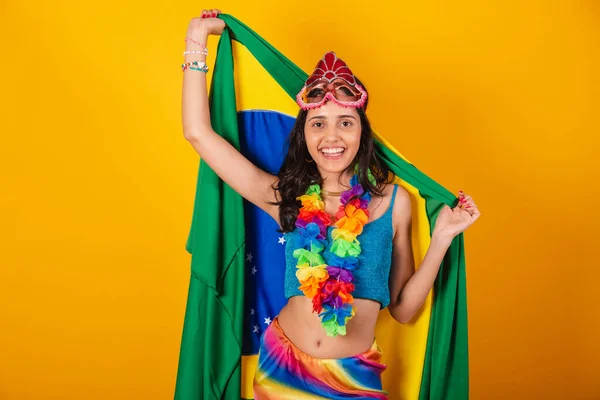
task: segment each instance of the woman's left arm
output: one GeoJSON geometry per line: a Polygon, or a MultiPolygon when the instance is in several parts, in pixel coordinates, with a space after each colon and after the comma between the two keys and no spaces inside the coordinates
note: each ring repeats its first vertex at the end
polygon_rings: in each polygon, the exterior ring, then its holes
{"type": "Polygon", "coordinates": [[[393,318],[401,323],[408,323],[424,303],[433,285],[446,252],[455,236],[466,229],[479,217],[480,213],[471,197],[459,192],[459,203],[454,209],[444,205],[438,216],[428,249],[419,268],[415,271],[411,237],[412,223],[412,218],[410,198],[405,188],[399,187],[393,210],[393,218],[396,231],[393,240],[393,252],[392,267],[390,272],[389,285],[391,301],[388,308],[393,318]]]}

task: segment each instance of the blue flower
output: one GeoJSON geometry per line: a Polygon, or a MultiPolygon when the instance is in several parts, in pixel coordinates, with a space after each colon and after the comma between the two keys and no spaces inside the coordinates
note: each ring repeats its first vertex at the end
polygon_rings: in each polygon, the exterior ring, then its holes
{"type": "Polygon", "coordinates": [[[352,316],[352,305],[347,303],[339,308],[334,308],[326,304],[323,305],[324,311],[319,314],[319,317],[321,317],[323,323],[327,322],[331,320],[335,322],[340,326],[344,326],[347,318],[352,316]]]}
{"type": "Polygon", "coordinates": [[[326,251],[323,256],[326,261],[327,265],[333,266],[341,268],[352,271],[357,267],[358,261],[357,257],[348,256],[344,257],[340,257],[330,251],[326,251]]]}
{"type": "Polygon", "coordinates": [[[305,228],[300,227],[296,228],[297,235],[294,242],[296,248],[304,248],[312,252],[320,252],[325,248],[326,240],[319,239],[320,231],[319,227],[316,223],[312,223],[312,222],[307,224],[305,228]]]}

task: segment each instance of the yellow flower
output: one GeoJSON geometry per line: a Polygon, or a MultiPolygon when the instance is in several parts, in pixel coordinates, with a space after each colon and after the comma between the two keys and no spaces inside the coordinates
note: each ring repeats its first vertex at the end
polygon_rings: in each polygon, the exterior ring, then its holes
{"type": "Polygon", "coordinates": [[[333,240],[337,240],[341,239],[345,240],[349,242],[353,242],[356,238],[358,234],[344,229],[337,228],[332,231],[331,235],[333,240]]]}
{"type": "Polygon", "coordinates": [[[328,275],[325,264],[315,266],[311,266],[307,263],[297,265],[296,275],[299,281],[303,283],[313,277],[318,283],[327,279],[328,275]]]}
{"type": "Polygon", "coordinates": [[[318,194],[312,193],[314,194],[307,194],[297,197],[296,199],[301,201],[303,209],[307,211],[316,211],[324,209],[324,204],[319,198],[318,194]]]}
{"type": "Polygon", "coordinates": [[[305,263],[297,265],[296,275],[301,284],[299,288],[307,297],[311,298],[318,294],[320,283],[326,281],[329,276],[325,264],[314,266],[305,263]]]}

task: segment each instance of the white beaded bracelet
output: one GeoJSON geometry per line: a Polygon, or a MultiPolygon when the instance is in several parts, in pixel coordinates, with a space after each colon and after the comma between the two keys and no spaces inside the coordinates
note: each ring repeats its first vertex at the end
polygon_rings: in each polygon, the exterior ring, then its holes
{"type": "Polygon", "coordinates": [[[183,53],[184,57],[186,54],[197,54],[208,55],[208,49],[205,48],[204,50],[200,50],[184,51],[183,53]]]}

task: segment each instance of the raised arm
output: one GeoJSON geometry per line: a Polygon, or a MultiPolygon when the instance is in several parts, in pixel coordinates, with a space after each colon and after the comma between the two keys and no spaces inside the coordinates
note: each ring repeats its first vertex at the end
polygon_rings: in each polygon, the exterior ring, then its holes
{"type": "Polygon", "coordinates": [[[395,231],[393,250],[392,268],[390,272],[390,293],[391,301],[389,307],[390,313],[395,320],[401,323],[406,323],[410,322],[422,306],[432,288],[445,255],[452,242],[453,238],[464,230],[479,218],[480,212],[470,196],[459,195],[460,204],[453,208],[445,206],[439,212],[427,251],[419,267],[416,271],[413,257],[411,239],[411,213],[410,198],[406,190],[399,190],[393,212],[395,231]]]}
{"type": "MultiPolygon", "coordinates": [[[[184,135],[200,156],[216,173],[223,180],[242,196],[265,211],[279,222],[278,207],[267,203],[267,201],[276,201],[276,195],[271,186],[278,178],[259,168],[252,163],[228,142],[215,132],[211,126],[206,77],[204,72],[187,68],[183,73],[182,109],[183,129],[184,135]]],[[[221,11],[215,10],[203,10],[202,17],[193,18],[188,26],[187,37],[194,40],[186,40],[186,51],[202,51],[210,34],[221,34],[226,24],[215,16],[221,11]]],[[[185,63],[196,61],[200,64],[206,61],[206,54],[185,54],[185,63]]]]}

